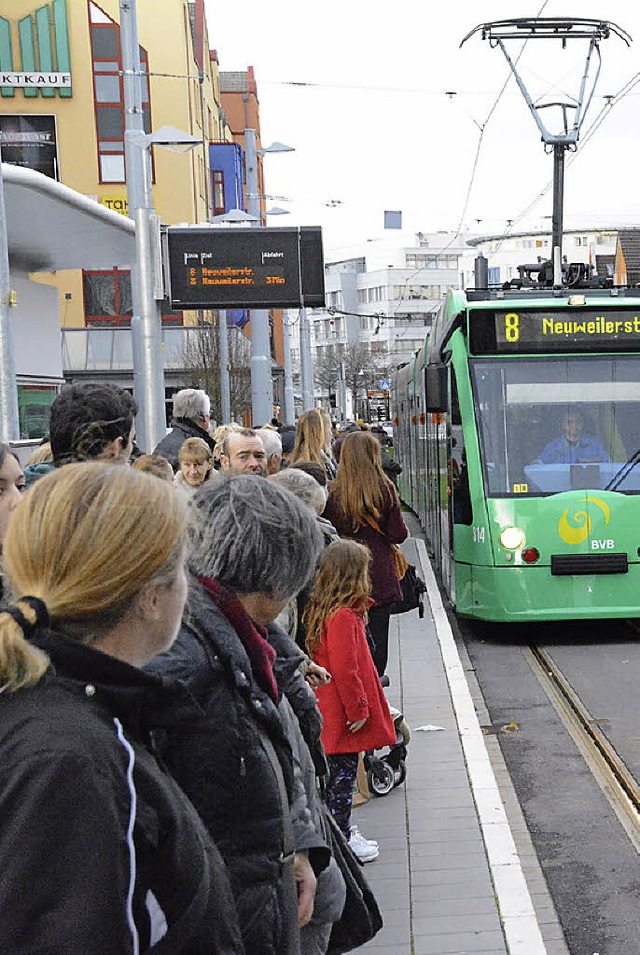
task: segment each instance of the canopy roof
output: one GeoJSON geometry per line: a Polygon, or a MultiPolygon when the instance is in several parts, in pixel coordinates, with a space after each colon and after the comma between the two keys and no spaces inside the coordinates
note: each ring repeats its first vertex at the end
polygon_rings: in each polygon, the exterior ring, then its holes
{"type": "Polygon", "coordinates": [[[135,261],[135,226],[133,220],[109,209],[90,198],[36,171],[3,163],[2,170],[4,185],[10,267],[26,272],[49,271],[80,268],[89,269],[110,269],[117,266],[130,267],[135,261]]]}

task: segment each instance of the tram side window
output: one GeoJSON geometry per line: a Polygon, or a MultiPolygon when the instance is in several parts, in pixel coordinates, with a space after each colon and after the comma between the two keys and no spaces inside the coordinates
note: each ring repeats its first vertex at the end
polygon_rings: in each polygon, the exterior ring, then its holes
{"type": "Polygon", "coordinates": [[[459,524],[471,525],[473,521],[468,472],[461,415],[459,406],[458,391],[455,371],[452,367],[451,372],[451,470],[452,502],[453,522],[459,524]]]}

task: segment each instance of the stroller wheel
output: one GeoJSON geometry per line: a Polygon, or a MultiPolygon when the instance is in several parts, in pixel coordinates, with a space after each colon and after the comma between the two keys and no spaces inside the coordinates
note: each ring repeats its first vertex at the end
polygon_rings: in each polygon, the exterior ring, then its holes
{"type": "Polygon", "coordinates": [[[394,774],[394,788],[403,784],[406,778],[407,772],[405,760],[401,760],[394,774]]]}
{"type": "Polygon", "coordinates": [[[395,771],[383,760],[376,760],[376,764],[370,767],[367,773],[367,780],[369,789],[372,794],[376,796],[385,796],[394,788],[395,782],[395,771]]]}

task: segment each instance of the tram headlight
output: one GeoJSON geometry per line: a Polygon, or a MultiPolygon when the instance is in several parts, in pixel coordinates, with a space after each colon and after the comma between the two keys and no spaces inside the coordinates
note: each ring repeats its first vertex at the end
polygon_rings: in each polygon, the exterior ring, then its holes
{"type": "Polygon", "coordinates": [[[516,526],[511,526],[503,529],[500,533],[499,539],[501,544],[505,549],[513,551],[520,549],[524,546],[526,539],[524,531],[516,526]]]}

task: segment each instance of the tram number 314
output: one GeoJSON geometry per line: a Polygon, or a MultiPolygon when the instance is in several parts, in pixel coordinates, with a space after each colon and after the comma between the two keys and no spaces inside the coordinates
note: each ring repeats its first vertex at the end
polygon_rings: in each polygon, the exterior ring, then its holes
{"type": "Polygon", "coordinates": [[[481,526],[473,526],[473,543],[485,543],[485,528],[481,526]]]}

